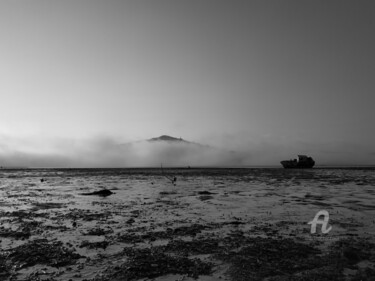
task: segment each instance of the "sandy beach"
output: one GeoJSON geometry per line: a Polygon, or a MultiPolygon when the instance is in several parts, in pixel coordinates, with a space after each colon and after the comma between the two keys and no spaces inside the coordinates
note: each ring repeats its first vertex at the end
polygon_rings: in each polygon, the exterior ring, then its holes
{"type": "Polygon", "coordinates": [[[0,265],[0,280],[26,280],[30,281],[47,280],[101,281],[146,280],[164,281],[181,280],[202,280],[206,281],[235,280],[375,280],[375,174],[372,168],[285,170],[280,168],[224,169],[192,169],[165,169],[163,175],[160,169],[4,169],[0,171],[0,238],[1,242],[0,265]],[[327,233],[322,233],[322,223],[318,223],[314,234],[310,223],[317,213],[324,210],[328,213],[327,233]],[[84,195],[107,188],[114,193],[108,196],[84,195]],[[176,177],[175,185],[171,180],[176,177]]]}

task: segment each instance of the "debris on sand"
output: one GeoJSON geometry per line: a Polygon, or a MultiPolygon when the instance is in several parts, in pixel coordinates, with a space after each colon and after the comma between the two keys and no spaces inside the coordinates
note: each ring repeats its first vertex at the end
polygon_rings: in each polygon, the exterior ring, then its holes
{"type": "Polygon", "coordinates": [[[177,237],[189,236],[194,237],[198,234],[203,230],[210,229],[211,225],[193,224],[192,225],[182,226],[174,228],[168,228],[164,231],[149,231],[142,234],[130,233],[131,232],[122,233],[118,233],[117,236],[118,241],[129,243],[136,243],[143,242],[146,240],[150,241],[154,241],[158,239],[173,239],[177,237]]]}
{"type": "Polygon", "coordinates": [[[102,190],[89,193],[82,193],[79,195],[95,195],[104,197],[114,194],[113,192],[107,189],[104,189],[102,190]]]}
{"type": "Polygon", "coordinates": [[[17,230],[13,230],[9,228],[1,227],[0,228],[0,237],[11,237],[15,239],[26,239],[30,237],[31,233],[29,228],[18,228],[17,230]]]}
{"type": "Polygon", "coordinates": [[[9,265],[6,264],[6,260],[7,260],[6,256],[2,253],[0,253],[0,280],[3,280],[11,274],[9,265]]]}
{"type": "Polygon", "coordinates": [[[109,244],[109,242],[104,240],[105,241],[94,242],[90,242],[86,240],[84,241],[82,241],[79,247],[81,248],[85,247],[91,249],[99,249],[97,248],[106,249],[109,244]]]}
{"type": "Polygon", "coordinates": [[[75,209],[70,209],[68,213],[64,214],[65,213],[58,213],[56,217],[50,218],[53,220],[61,220],[59,219],[78,221],[76,220],[91,221],[104,221],[102,220],[108,221],[112,216],[112,215],[109,211],[103,212],[92,212],[89,210],[85,210],[74,208],[75,209]]]}
{"type": "Polygon", "coordinates": [[[349,268],[363,260],[375,260],[375,244],[369,242],[363,239],[358,239],[350,238],[348,239],[344,239],[337,241],[330,246],[331,252],[335,253],[340,259],[342,264],[349,268]]]}
{"type": "Polygon", "coordinates": [[[178,240],[174,240],[170,241],[167,245],[161,247],[165,252],[169,252],[181,255],[182,254],[186,256],[190,255],[205,254],[212,254],[217,253],[222,250],[219,246],[220,242],[219,239],[208,238],[206,239],[193,239],[192,241],[178,240]]]}
{"type": "Polygon", "coordinates": [[[109,227],[108,227],[105,229],[98,227],[87,230],[86,232],[82,232],[83,235],[101,236],[107,235],[108,234],[113,233],[113,229],[109,227]]]}
{"type": "Polygon", "coordinates": [[[13,266],[13,268],[21,269],[22,268],[33,266],[37,264],[42,264],[47,265],[53,267],[57,267],[74,264],[77,259],[81,258],[80,254],[75,253],[71,250],[63,246],[63,243],[59,241],[50,242],[46,239],[38,239],[29,242],[25,244],[9,250],[8,258],[6,262],[13,266]]]}
{"type": "Polygon", "coordinates": [[[289,275],[296,272],[319,266],[323,266],[325,264],[317,265],[318,260],[312,260],[311,257],[319,253],[319,250],[301,243],[297,243],[290,239],[278,239],[255,237],[253,238],[247,238],[241,242],[243,247],[238,251],[238,249],[231,250],[225,254],[220,256],[220,258],[229,262],[232,265],[228,271],[233,280],[262,280],[268,277],[289,275]]]}
{"type": "Polygon", "coordinates": [[[168,255],[162,252],[160,248],[143,249],[125,248],[124,251],[128,259],[124,264],[110,269],[102,280],[121,281],[126,281],[137,280],[143,278],[154,278],[170,274],[180,274],[195,278],[201,275],[208,275],[212,273],[213,264],[208,262],[204,262],[197,258],[193,259],[177,256],[168,255]]]}
{"type": "Polygon", "coordinates": [[[62,208],[66,206],[67,205],[63,203],[49,202],[34,202],[33,205],[35,210],[54,209],[62,208]]]}
{"type": "MultiPolygon", "coordinates": [[[[278,280],[292,280],[296,281],[309,280],[323,280],[327,281],[336,280],[344,280],[344,268],[350,268],[357,269],[355,265],[361,261],[370,260],[374,259],[374,245],[364,240],[340,240],[332,244],[327,253],[323,253],[319,249],[307,244],[296,242],[292,239],[278,239],[258,237],[249,237],[239,236],[237,237],[231,237],[227,242],[228,245],[233,244],[241,245],[241,247],[231,247],[226,253],[216,255],[220,259],[229,262],[231,265],[227,273],[231,276],[232,280],[239,281],[278,280]]],[[[359,271],[356,275],[363,276],[370,273],[359,271]]]]}

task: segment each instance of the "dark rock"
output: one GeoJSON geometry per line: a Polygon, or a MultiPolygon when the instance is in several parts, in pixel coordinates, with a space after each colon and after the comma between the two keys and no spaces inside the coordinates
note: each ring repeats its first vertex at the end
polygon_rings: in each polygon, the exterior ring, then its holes
{"type": "Polygon", "coordinates": [[[95,195],[104,197],[108,196],[115,193],[113,193],[113,192],[107,189],[104,189],[102,190],[89,193],[81,193],[81,195],[95,195]]]}
{"type": "Polygon", "coordinates": [[[126,220],[128,221],[125,223],[130,224],[131,224],[135,222],[136,221],[132,218],[128,219],[130,220],[126,220]]]}
{"type": "Polygon", "coordinates": [[[217,193],[213,193],[208,191],[199,191],[198,194],[201,195],[210,195],[215,194],[217,193]]]}
{"type": "Polygon", "coordinates": [[[242,225],[246,223],[239,221],[237,220],[235,221],[228,222],[228,224],[233,225],[242,225]]]}

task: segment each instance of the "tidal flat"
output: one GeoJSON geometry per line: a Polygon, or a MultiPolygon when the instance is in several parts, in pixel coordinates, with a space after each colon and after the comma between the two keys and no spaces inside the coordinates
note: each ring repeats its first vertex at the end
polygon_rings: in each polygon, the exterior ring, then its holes
{"type": "Polygon", "coordinates": [[[290,170],[278,168],[196,168],[182,169],[54,169],[0,169],[0,280],[48,281],[129,281],[133,280],[180,281],[202,280],[207,281],[230,280],[300,280],[375,280],[375,168],[353,168],[290,170]],[[321,232],[323,217],[319,220],[314,234],[310,223],[318,212],[324,210],[329,214],[326,227],[331,227],[328,233],[321,232]],[[111,190],[102,196],[96,191],[111,190]]]}

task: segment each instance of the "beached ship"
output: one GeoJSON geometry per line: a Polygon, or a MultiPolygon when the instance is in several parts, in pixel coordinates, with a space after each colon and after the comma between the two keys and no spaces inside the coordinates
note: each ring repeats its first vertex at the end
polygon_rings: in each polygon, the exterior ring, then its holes
{"type": "Polygon", "coordinates": [[[298,162],[297,159],[289,160],[285,160],[280,162],[283,166],[285,168],[311,168],[315,165],[315,161],[312,158],[305,155],[298,155],[298,162]]]}

